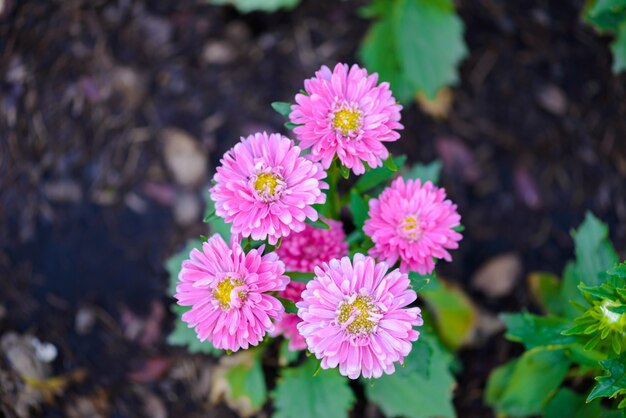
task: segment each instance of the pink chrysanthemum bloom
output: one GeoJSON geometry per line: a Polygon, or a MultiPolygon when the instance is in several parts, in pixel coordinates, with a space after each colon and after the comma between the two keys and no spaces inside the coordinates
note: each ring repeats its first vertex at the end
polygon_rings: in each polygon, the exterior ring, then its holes
{"type": "Polygon", "coordinates": [[[348,245],[345,241],[346,236],[341,222],[328,219],[323,219],[331,228],[326,230],[307,225],[303,231],[296,233],[290,235],[283,240],[281,245],[276,251],[280,258],[285,264],[288,271],[313,272],[314,268],[323,262],[327,262],[334,258],[340,258],[348,254],[348,245]]]}
{"type": "MultiPolygon", "coordinates": [[[[297,326],[301,321],[297,314],[285,313],[282,319],[275,324],[275,328],[271,335],[275,337],[282,334],[289,342],[287,347],[291,351],[306,350],[306,342],[303,336],[301,336],[297,328],[297,326]]],[[[287,286],[285,290],[279,293],[279,296],[291,300],[295,303],[299,302],[301,299],[301,293],[306,287],[304,283],[292,281],[287,286]]]]}
{"type": "Polygon", "coordinates": [[[352,262],[348,257],[332,260],[315,269],[316,277],[308,283],[301,302],[297,303],[298,314],[303,321],[298,325],[299,332],[305,337],[308,348],[321,362],[321,368],[333,368],[339,366],[340,373],[352,379],[362,376],[368,378],[378,378],[384,373],[391,374],[395,371],[394,362],[402,362],[412,349],[412,342],[418,340],[419,332],[412,328],[423,324],[419,307],[405,308],[417,299],[416,293],[410,289],[408,276],[396,269],[388,273],[388,266],[385,262],[377,263],[373,257],[356,254],[352,262]]]}
{"type": "Polygon", "coordinates": [[[233,240],[229,247],[219,234],[215,234],[204,244],[201,251],[195,249],[190,252],[190,260],[183,261],[175,296],[180,306],[191,306],[190,310],[183,314],[182,320],[195,329],[200,341],[209,340],[216,348],[227,349],[232,351],[258,344],[267,332],[271,332],[274,326],[271,319],[280,320],[284,309],[283,305],[274,297],[265,293],[284,290],[289,281],[288,277],[284,275],[284,265],[274,252],[262,255],[263,248],[250,250],[246,255],[239,243],[233,240]]]}
{"type": "Polygon", "coordinates": [[[210,190],[216,213],[228,223],[232,223],[231,233],[259,240],[268,239],[271,244],[276,244],[279,238],[287,236],[292,230],[298,232],[304,230],[306,217],[314,221],[318,219],[318,213],[311,205],[325,203],[326,195],[321,191],[329,186],[321,180],[327,176],[321,165],[302,157],[300,148],[294,145],[293,141],[279,134],[256,133],[244,139],[225,154],[214,177],[216,184],[210,190]]]}
{"type": "Polygon", "coordinates": [[[382,161],[388,158],[389,154],[384,143],[395,141],[401,136],[395,131],[404,128],[399,122],[402,106],[398,104],[393,96],[388,83],[384,82],[377,86],[378,77],[376,73],[368,75],[366,70],[354,65],[350,68],[345,64],[337,64],[332,72],[328,67],[322,66],[313,78],[306,80],[304,85],[307,94],[297,94],[290,115],[291,122],[300,125],[294,129],[303,149],[311,148],[310,159],[321,162],[327,170],[336,154],[343,165],[351,169],[358,175],[365,172],[364,160],[371,167],[382,166],[382,161]]]}
{"type": "Polygon", "coordinates": [[[457,206],[447,199],[445,189],[436,187],[429,181],[422,185],[420,179],[405,181],[401,178],[397,178],[392,185],[384,190],[378,198],[369,200],[369,217],[366,221],[363,230],[375,242],[368,254],[393,265],[400,259],[400,268],[403,272],[414,271],[420,274],[427,274],[432,272],[435,266],[435,259],[444,259],[451,262],[451,254],[446,250],[458,248],[458,243],[463,237],[452,228],[459,226],[461,218],[457,211],[457,206]]]}

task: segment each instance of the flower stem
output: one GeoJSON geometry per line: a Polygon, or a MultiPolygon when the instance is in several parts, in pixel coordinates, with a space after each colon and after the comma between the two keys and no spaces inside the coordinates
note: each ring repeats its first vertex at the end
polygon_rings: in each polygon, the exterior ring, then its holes
{"type": "Polygon", "coordinates": [[[329,188],[327,198],[329,207],[330,217],[333,219],[339,219],[341,207],[339,191],[337,186],[339,177],[339,171],[338,162],[336,157],[331,164],[328,171],[328,178],[329,188]]]}

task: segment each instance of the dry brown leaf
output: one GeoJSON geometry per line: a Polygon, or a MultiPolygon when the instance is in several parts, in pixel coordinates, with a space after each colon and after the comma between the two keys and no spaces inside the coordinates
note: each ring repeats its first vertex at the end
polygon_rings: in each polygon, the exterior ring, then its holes
{"type": "Polygon", "coordinates": [[[164,157],[166,164],[177,182],[182,185],[189,186],[195,185],[204,180],[206,174],[207,164],[207,158],[203,151],[199,146],[199,142],[186,132],[180,129],[174,128],[167,128],[162,133],[164,157]]]}
{"type": "Polygon", "coordinates": [[[522,264],[518,255],[510,253],[495,257],[487,261],[473,276],[471,282],[472,287],[493,298],[505,296],[511,293],[522,272],[522,264]]]}
{"type": "Polygon", "coordinates": [[[441,88],[433,100],[429,98],[421,92],[416,93],[416,100],[422,111],[435,119],[446,119],[448,116],[453,104],[454,98],[453,91],[449,88],[441,88]]]}

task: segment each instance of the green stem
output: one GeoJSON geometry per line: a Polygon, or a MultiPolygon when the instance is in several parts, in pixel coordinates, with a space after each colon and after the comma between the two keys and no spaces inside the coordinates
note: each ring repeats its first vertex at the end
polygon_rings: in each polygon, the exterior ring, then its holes
{"type": "Polygon", "coordinates": [[[339,192],[337,186],[339,178],[339,168],[337,165],[337,159],[335,159],[329,168],[328,173],[328,181],[329,185],[328,198],[328,203],[330,210],[330,217],[333,219],[339,219],[341,206],[340,197],[339,192]]]}

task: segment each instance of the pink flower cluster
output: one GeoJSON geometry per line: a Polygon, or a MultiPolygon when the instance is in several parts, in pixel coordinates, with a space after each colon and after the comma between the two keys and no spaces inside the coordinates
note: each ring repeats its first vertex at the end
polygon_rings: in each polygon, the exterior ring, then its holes
{"type": "Polygon", "coordinates": [[[181,318],[195,330],[200,340],[212,342],[215,347],[235,351],[259,344],[266,334],[286,337],[291,351],[307,349],[321,360],[321,368],[339,367],[340,373],[352,379],[360,377],[375,378],[394,372],[396,362],[402,363],[420,334],[413,327],[423,325],[419,307],[409,307],[418,297],[410,287],[407,272],[431,273],[437,258],[451,260],[448,250],[457,248],[461,235],[453,229],[461,224],[456,206],[446,199],[445,191],[427,182],[397,179],[377,197],[369,200],[369,218],[362,229],[374,244],[367,255],[358,253],[350,260],[343,224],[339,221],[322,218],[330,229],[319,229],[306,223],[319,220],[318,205],[326,203],[326,171],[335,159],[358,175],[366,172],[366,166],[377,167],[390,155],[384,144],[399,139],[401,106],[394,99],[387,83],[377,84],[378,76],[354,65],[337,64],[332,71],[326,65],[305,83],[306,94],[297,94],[290,116],[299,143],[279,134],[257,133],[244,138],[224,155],[214,177],[210,195],[215,204],[215,213],[230,225],[233,238],[229,246],[217,233],[203,244],[202,250],[192,250],[189,260],[183,262],[175,297],[180,305],[191,307],[181,318]],[[275,251],[263,254],[265,246],[245,252],[240,242],[243,237],[276,245],[275,251]],[[316,274],[308,283],[290,282],[285,270],[316,274]],[[297,314],[287,314],[276,296],[293,301],[299,309],[297,314]],[[301,149],[311,151],[304,156],[301,149]]]}

